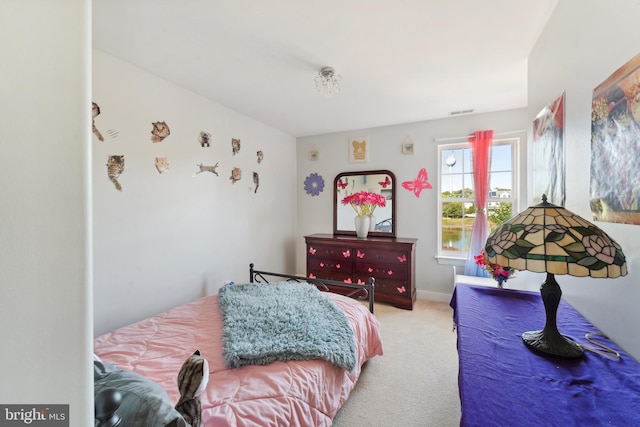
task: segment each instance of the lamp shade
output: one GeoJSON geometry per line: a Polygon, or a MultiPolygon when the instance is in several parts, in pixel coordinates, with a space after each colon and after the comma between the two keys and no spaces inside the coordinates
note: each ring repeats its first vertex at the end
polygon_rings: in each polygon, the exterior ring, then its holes
{"type": "Polygon", "coordinates": [[[625,257],[619,244],[598,227],[588,221],[564,208],[548,203],[544,194],[542,203],[528,208],[501,224],[487,239],[485,247],[485,258],[491,263],[508,266],[518,270],[524,270],[562,275],[566,274],[579,277],[588,276],[599,278],[613,278],[627,275],[627,269],[625,257]]]}

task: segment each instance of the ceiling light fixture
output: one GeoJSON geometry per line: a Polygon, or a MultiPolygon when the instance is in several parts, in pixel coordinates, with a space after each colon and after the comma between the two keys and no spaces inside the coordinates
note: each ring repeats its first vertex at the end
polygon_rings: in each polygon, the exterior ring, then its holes
{"type": "Polygon", "coordinates": [[[329,98],[333,93],[337,93],[341,91],[341,87],[340,84],[342,79],[341,75],[335,74],[335,70],[331,67],[323,67],[315,78],[316,91],[323,92],[329,98]]]}

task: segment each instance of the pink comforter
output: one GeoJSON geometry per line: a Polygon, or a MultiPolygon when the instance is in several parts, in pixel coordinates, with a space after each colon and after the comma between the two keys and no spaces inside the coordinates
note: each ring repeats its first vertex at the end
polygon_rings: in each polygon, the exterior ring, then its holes
{"type": "Polygon", "coordinates": [[[209,384],[201,397],[204,426],[330,426],[334,417],[355,385],[364,362],[383,352],[378,320],[361,303],[337,294],[327,293],[347,315],[354,331],[359,362],[353,372],[348,372],[325,361],[302,361],[276,362],[266,366],[249,366],[230,370],[225,367],[222,356],[222,322],[216,295],[208,296],[175,308],[159,315],[122,328],[94,339],[94,351],[105,363],[114,364],[119,368],[133,370],[159,383],[167,392],[174,406],[179,397],[176,381],[177,374],[183,362],[198,348],[208,361],[210,369],[209,384]]]}

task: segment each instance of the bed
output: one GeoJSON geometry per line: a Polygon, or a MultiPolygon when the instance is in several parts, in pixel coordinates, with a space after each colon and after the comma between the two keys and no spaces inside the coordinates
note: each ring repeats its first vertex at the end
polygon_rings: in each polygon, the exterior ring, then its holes
{"type": "MultiPolygon", "coordinates": [[[[203,297],[160,314],[95,338],[94,351],[96,358],[106,366],[116,368],[125,374],[136,375],[136,379],[160,386],[161,409],[153,408],[149,411],[156,415],[165,411],[168,415],[157,425],[181,425],[170,412],[180,397],[176,382],[177,374],[186,358],[198,349],[209,365],[209,382],[201,396],[202,418],[204,426],[330,426],[334,417],[349,395],[359,377],[362,365],[368,360],[383,353],[379,324],[373,313],[374,279],[364,286],[256,270],[251,263],[249,283],[261,283],[263,287],[293,281],[311,283],[322,291],[342,286],[342,293],[321,292],[344,313],[353,332],[352,338],[355,345],[355,364],[351,371],[327,360],[296,360],[278,361],[262,365],[243,365],[237,368],[228,368],[228,350],[223,349],[223,326],[218,294],[203,297]]],[[[96,412],[105,425],[109,425],[112,411],[119,407],[121,402],[105,402],[102,395],[100,403],[96,399],[96,412]]],[[[96,393],[112,389],[105,383],[96,381],[96,393]]],[[[121,408],[112,416],[120,416],[126,422],[126,417],[121,408]]],[[[121,400],[124,407],[126,396],[121,400]]],[[[114,387],[123,387],[121,382],[114,387]]],[[[130,404],[139,407],[139,402],[130,404]]]]}

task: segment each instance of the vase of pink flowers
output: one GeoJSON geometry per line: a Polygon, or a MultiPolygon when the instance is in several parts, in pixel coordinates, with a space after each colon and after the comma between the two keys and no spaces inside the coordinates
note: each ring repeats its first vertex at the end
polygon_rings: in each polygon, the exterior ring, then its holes
{"type": "Polygon", "coordinates": [[[379,206],[383,207],[386,206],[386,198],[380,194],[366,191],[361,191],[345,196],[342,200],[342,204],[347,205],[351,205],[356,213],[356,216],[354,221],[357,238],[366,238],[371,227],[371,223],[374,210],[379,206]]]}
{"type": "Polygon", "coordinates": [[[479,255],[474,256],[475,263],[480,266],[490,274],[492,278],[496,280],[498,288],[503,288],[507,286],[507,281],[510,277],[514,277],[518,270],[512,268],[508,266],[504,267],[498,264],[491,264],[485,257],[485,253],[483,249],[479,255]]]}

